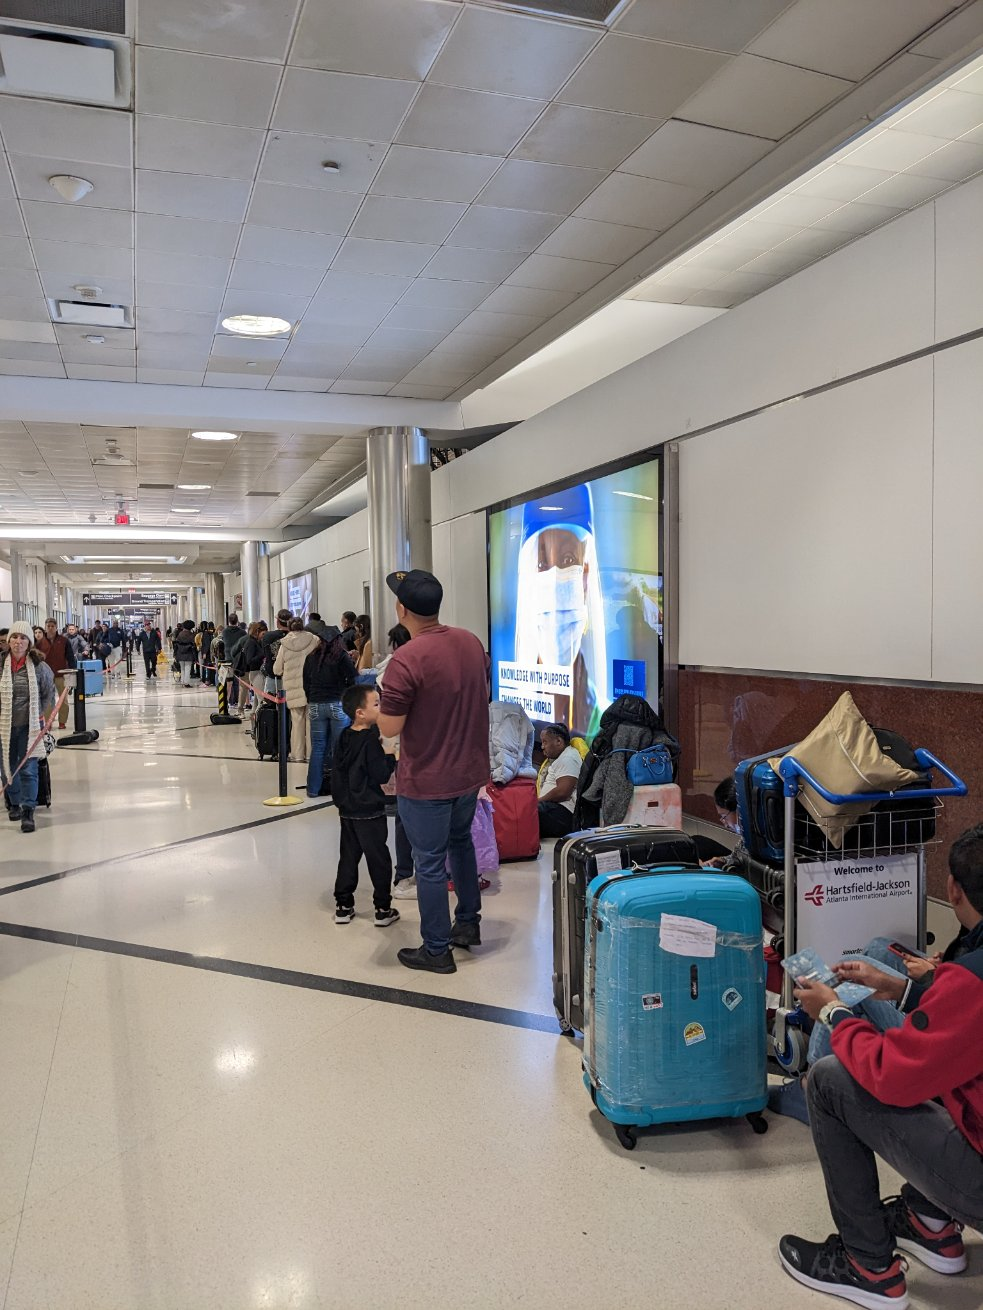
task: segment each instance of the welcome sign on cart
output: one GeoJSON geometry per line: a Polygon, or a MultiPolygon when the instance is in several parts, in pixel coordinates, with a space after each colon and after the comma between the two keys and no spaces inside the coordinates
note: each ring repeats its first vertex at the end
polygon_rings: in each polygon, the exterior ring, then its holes
{"type": "Polygon", "coordinates": [[[910,854],[801,863],[796,869],[797,915],[796,941],[799,948],[810,946],[829,964],[850,955],[861,954],[865,945],[874,937],[886,937],[914,947],[918,947],[919,906],[923,895],[919,855],[910,854]]]}

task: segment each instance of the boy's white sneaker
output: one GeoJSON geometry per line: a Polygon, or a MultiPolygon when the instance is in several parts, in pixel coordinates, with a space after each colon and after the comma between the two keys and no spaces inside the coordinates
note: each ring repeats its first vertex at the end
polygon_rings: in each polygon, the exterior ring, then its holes
{"type": "Polygon", "coordinates": [[[402,879],[395,884],[392,895],[394,899],[417,899],[417,886],[415,876],[410,878],[402,879]]]}
{"type": "Polygon", "coordinates": [[[391,907],[387,910],[381,910],[377,909],[375,912],[375,926],[384,927],[388,926],[400,919],[399,911],[391,907]]]}

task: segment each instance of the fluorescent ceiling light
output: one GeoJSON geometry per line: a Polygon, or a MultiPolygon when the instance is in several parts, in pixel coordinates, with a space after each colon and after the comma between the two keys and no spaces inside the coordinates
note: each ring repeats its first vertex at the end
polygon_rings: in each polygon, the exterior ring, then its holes
{"type": "Polygon", "coordinates": [[[199,430],[191,432],[192,437],[199,440],[217,442],[225,442],[238,440],[238,434],[232,432],[222,431],[199,430]]]}
{"type": "Polygon", "coordinates": [[[250,337],[271,337],[283,335],[291,331],[291,322],[278,317],[258,315],[242,314],[222,319],[222,327],[232,334],[250,337]]]}
{"type": "Polygon", "coordinates": [[[190,491],[206,491],[212,489],[211,484],[178,484],[178,489],[190,491]]]}
{"type": "Polygon", "coordinates": [[[178,514],[196,514],[200,513],[200,509],[191,507],[172,507],[171,513],[178,514]]]}
{"type": "Polygon", "coordinates": [[[130,569],[133,562],[148,563],[167,563],[171,565],[180,565],[187,562],[188,556],[144,555],[114,556],[102,556],[82,555],[74,556],[62,555],[61,559],[68,564],[79,565],[91,563],[113,563],[130,569]]]}

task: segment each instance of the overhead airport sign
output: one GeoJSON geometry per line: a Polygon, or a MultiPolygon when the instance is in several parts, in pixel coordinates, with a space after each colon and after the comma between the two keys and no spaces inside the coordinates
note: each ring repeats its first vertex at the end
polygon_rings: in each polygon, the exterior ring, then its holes
{"type": "Polygon", "coordinates": [[[118,605],[123,606],[151,605],[155,606],[168,604],[173,605],[178,604],[178,597],[176,593],[153,592],[133,592],[119,593],[83,593],[83,605],[90,606],[118,605]]]}

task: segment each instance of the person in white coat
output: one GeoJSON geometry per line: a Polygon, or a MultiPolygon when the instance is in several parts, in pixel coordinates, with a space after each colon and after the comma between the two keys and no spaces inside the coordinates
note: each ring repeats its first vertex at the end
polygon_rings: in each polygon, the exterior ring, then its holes
{"type": "Polygon", "coordinates": [[[293,762],[304,763],[308,761],[308,723],[307,698],[304,690],[303,673],[306,658],[318,647],[319,639],[315,633],[304,629],[303,620],[293,618],[288,625],[288,632],[280,641],[273,668],[275,678],[282,678],[282,684],[291,718],[291,749],[290,758],[293,762]]]}

